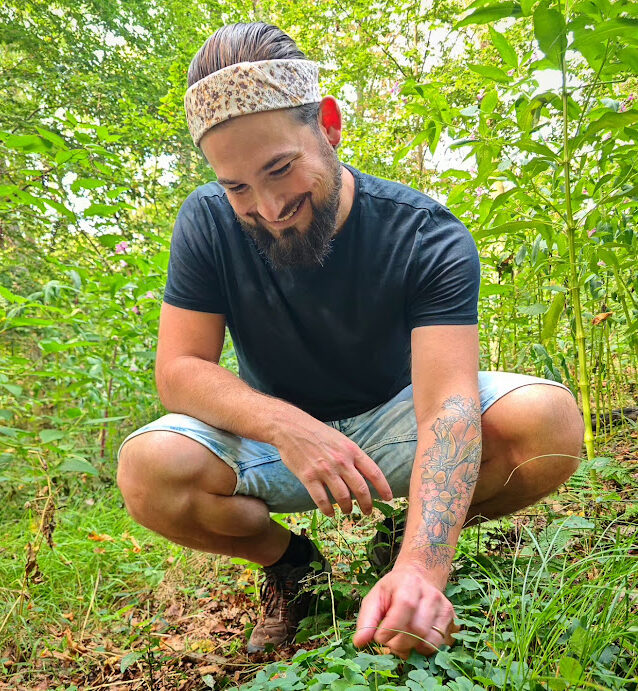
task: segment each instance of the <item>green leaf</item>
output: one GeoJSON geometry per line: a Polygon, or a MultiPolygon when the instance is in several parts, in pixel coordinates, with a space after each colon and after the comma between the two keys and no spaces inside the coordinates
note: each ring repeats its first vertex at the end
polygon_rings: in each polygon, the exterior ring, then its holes
{"type": "Polygon", "coordinates": [[[618,56],[623,63],[627,66],[629,66],[634,73],[638,74],[638,49],[631,47],[624,47],[618,54],[618,56]]]}
{"type": "Polygon", "coordinates": [[[517,17],[521,15],[521,8],[519,2],[502,2],[478,8],[471,14],[465,17],[453,27],[456,30],[467,25],[478,24],[484,24],[508,17],[517,17]]]}
{"type": "Polygon", "coordinates": [[[3,298],[9,302],[16,302],[20,304],[28,300],[20,295],[13,293],[7,288],[0,284],[0,294],[3,298]]]}
{"type": "Polygon", "coordinates": [[[65,437],[65,433],[61,430],[51,429],[45,429],[40,431],[39,435],[44,444],[49,443],[56,441],[65,437]]]}
{"type": "Polygon", "coordinates": [[[557,67],[561,68],[564,58],[567,45],[566,30],[565,20],[561,12],[555,9],[551,9],[541,5],[534,13],[534,34],[540,48],[550,62],[557,67]]]}
{"type": "Polygon", "coordinates": [[[80,347],[88,347],[95,348],[95,342],[83,341],[60,342],[54,339],[44,339],[38,343],[44,353],[61,352],[80,347]]]}
{"type": "Polygon", "coordinates": [[[612,19],[599,23],[590,31],[586,32],[586,38],[590,41],[595,38],[598,41],[604,41],[608,39],[617,39],[622,37],[634,43],[638,42],[638,19],[619,17],[621,18],[612,19]]]}
{"type": "Polygon", "coordinates": [[[120,669],[122,674],[133,664],[142,657],[143,657],[143,653],[137,652],[131,652],[123,657],[120,663],[120,669]]]}
{"type": "Polygon", "coordinates": [[[575,659],[571,657],[562,657],[559,662],[559,666],[560,674],[572,683],[577,683],[582,675],[583,671],[582,665],[575,659]]]}
{"type": "Polygon", "coordinates": [[[106,182],[102,180],[94,178],[79,178],[73,182],[71,186],[71,189],[74,193],[81,189],[94,189],[105,186],[106,182]]]}
{"type": "Polygon", "coordinates": [[[339,675],[335,673],[329,672],[324,672],[326,673],[321,673],[313,677],[322,684],[328,685],[340,678],[339,675]]]}
{"type": "Polygon", "coordinates": [[[0,385],[5,389],[17,397],[21,395],[23,390],[21,386],[2,382],[0,385]]]}
{"type": "Polygon", "coordinates": [[[68,148],[64,139],[57,134],[48,130],[36,126],[36,129],[40,135],[40,136],[49,141],[61,149],[66,149],[68,148]]]}
{"type": "Polygon", "coordinates": [[[499,102],[498,95],[495,89],[490,88],[485,94],[481,102],[480,107],[480,111],[485,114],[492,114],[499,102]]]}
{"type": "Polygon", "coordinates": [[[119,205],[91,204],[84,212],[85,217],[97,216],[108,217],[113,216],[119,212],[123,208],[119,205]]]}
{"type": "Polygon", "coordinates": [[[490,36],[493,43],[502,59],[506,64],[515,69],[518,67],[518,58],[515,50],[505,37],[505,36],[490,26],[489,29],[490,36]]]}
{"type": "Polygon", "coordinates": [[[472,234],[476,241],[489,237],[501,237],[517,231],[525,230],[531,228],[535,228],[540,229],[541,225],[546,228],[551,227],[550,225],[541,221],[515,221],[503,224],[489,228],[484,228],[472,234]]]}
{"type": "Polygon", "coordinates": [[[525,314],[529,316],[536,316],[545,313],[548,309],[547,305],[540,303],[535,303],[531,305],[518,306],[517,309],[520,313],[525,314]]]}
{"type": "Polygon", "coordinates": [[[63,204],[49,198],[43,197],[42,200],[48,205],[70,220],[75,221],[77,216],[69,209],[63,204]]]}
{"type": "Polygon", "coordinates": [[[510,82],[510,78],[505,71],[495,66],[479,65],[469,64],[468,68],[474,72],[484,77],[498,82],[505,83],[510,82]]]}
{"type": "Polygon", "coordinates": [[[638,110],[633,110],[620,113],[612,111],[606,113],[589,125],[583,136],[585,138],[593,135],[602,130],[615,130],[632,125],[638,121],[638,110]]]}
{"type": "Polygon", "coordinates": [[[97,477],[99,474],[96,468],[84,458],[79,456],[72,456],[67,458],[57,467],[57,471],[61,473],[83,473],[90,474],[97,477]]]}
{"type": "Polygon", "coordinates": [[[110,249],[114,249],[116,245],[125,240],[124,236],[113,234],[103,234],[96,237],[100,244],[110,249]]]}
{"type": "Polygon", "coordinates": [[[555,332],[566,301],[566,295],[562,292],[557,292],[554,297],[550,306],[543,318],[543,325],[541,335],[541,341],[544,343],[553,338],[555,332]]]}

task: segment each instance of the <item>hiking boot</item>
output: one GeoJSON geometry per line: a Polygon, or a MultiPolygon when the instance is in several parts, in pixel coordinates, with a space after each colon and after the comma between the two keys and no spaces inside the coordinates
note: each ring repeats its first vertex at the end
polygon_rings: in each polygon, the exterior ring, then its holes
{"type": "Polygon", "coordinates": [[[399,514],[394,514],[385,518],[382,524],[386,530],[378,530],[372,540],[368,543],[367,552],[370,563],[375,569],[379,577],[383,576],[391,570],[399,553],[405,530],[406,514],[405,510],[399,514]]]}
{"type": "Polygon", "coordinates": [[[295,567],[285,563],[278,566],[264,567],[265,579],[262,585],[260,595],[263,611],[260,620],[253,630],[247,645],[247,652],[250,654],[264,651],[266,645],[279,646],[293,642],[300,621],[308,616],[313,597],[310,587],[324,581],[326,572],[330,574],[331,568],[312,541],[309,540],[312,552],[307,564],[295,567]],[[322,567],[317,570],[311,566],[311,562],[319,562],[322,567]]]}

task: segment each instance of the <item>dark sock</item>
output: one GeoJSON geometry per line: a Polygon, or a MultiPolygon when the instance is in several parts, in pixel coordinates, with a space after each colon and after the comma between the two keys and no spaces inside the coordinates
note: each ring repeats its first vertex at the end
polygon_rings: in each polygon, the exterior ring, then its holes
{"type": "Polygon", "coordinates": [[[296,567],[309,563],[313,552],[309,538],[291,533],[291,540],[285,552],[280,559],[270,566],[279,566],[283,564],[291,565],[296,567]]]}

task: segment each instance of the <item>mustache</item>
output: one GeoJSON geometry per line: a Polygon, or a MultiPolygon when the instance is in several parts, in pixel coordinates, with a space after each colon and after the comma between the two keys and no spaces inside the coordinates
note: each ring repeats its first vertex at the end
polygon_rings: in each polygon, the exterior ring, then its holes
{"type": "MultiPolygon", "coordinates": [[[[290,214],[294,210],[305,200],[308,195],[307,193],[302,195],[296,200],[291,203],[279,214],[278,218],[283,218],[290,214]]],[[[265,220],[257,213],[249,214],[249,216],[252,220],[261,225],[265,220]]]]}

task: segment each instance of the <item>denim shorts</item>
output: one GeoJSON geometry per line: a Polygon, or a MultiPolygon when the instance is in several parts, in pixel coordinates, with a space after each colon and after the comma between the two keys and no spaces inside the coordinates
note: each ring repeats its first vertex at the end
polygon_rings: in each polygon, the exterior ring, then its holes
{"type": "MultiPolygon", "coordinates": [[[[135,431],[126,438],[122,444],[135,436],[152,431],[169,431],[183,435],[200,443],[229,465],[236,472],[237,480],[234,494],[253,496],[263,500],[271,512],[286,513],[309,511],[317,508],[304,486],[282,462],[276,447],[266,443],[240,437],[213,427],[199,420],[183,414],[167,414],[135,431]]],[[[417,428],[413,405],[412,386],[410,385],[387,402],[357,416],[324,423],[338,430],[355,442],[381,468],[396,498],[408,496],[411,472],[417,445],[417,428]]],[[[489,371],[479,373],[479,391],[482,414],[500,398],[515,389],[532,384],[545,384],[568,388],[557,382],[520,374],[489,371]]],[[[378,498],[376,491],[370,486],[372,497],[378,498]]]]}

